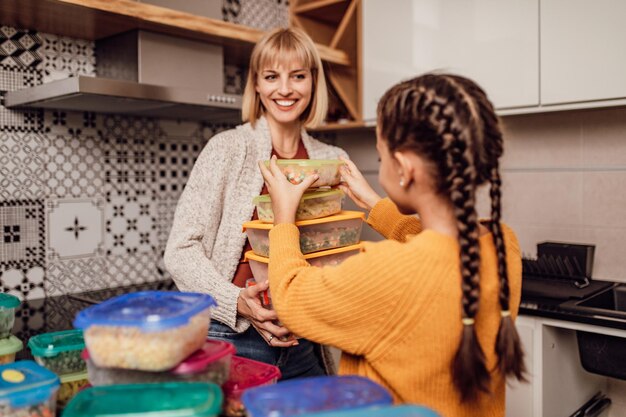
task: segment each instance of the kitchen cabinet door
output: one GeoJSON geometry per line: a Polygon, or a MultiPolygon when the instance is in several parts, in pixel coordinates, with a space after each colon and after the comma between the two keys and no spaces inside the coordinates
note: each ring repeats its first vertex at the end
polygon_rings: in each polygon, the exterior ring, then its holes
{"type": "Polygon", "coordinates": [[[363,0],[363,112],[365,120],[375,120],[376,103],[387,88],[400,81],[428,71],[439,70],[449,71],[470,77],[483,87],[498,109],[539,106],[539,0],[393,0],[363,0]]]}
{"type": "Polygon", "coordinates": [[[626,18],[626,2],[621,0],[541,0],[541,104],[546,105],[598,100],[608,100],[626,97],[626,26],[623,22],[626,18]]]}

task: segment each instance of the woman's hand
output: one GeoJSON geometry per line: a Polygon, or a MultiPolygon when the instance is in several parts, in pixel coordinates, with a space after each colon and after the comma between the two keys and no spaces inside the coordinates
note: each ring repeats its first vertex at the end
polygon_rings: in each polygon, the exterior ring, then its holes
{"type": "Polygon", "coordinates": [[[287,340],[286,336],[291,335],[287,328],[277,325],[278,317],[275,311],[262,307],[260,299],[260,295],[263,291],[267,291],[269,287],[269,282],[263,282],[241,290],[237,302],[237,308],[238,314],[248,319],[251,323],[270,346],[277,347],[290,347],[298,344],[297,340],[287,340]]]}
{"type": "Polygon", "coordinates": [[[300,184],[295,185],[290,182],[278,167],[276,163],[276,156],[271,156],[269,169],[262,161],[259,161],[259,167],[268,189],[272,203],[272,208],[274,216],[274,224],[289,223],[294,223],[297,209],[303,194],[319,177],[317,174],[306,177],[300,184]]]}
{"type": "Polygon", "coordinates": [[[356,205],[368,211],[372,209],[381,198],[373,189],[363,176],[356,166],[352,161],[342,157],[339,158],[346,163],[341,166],[342,184],[341,182],[340,189],[345,193],[354,201],[356,205]]]}

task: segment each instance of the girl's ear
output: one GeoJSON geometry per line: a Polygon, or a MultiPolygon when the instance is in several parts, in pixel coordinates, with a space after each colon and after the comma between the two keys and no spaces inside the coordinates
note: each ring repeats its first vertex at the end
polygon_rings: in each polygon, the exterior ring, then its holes
{"type": "Polygon", "coordinates": [[[399,176],[400,183],[402,184],[403,188],[408,187],[414,179],[415,169],[413,159],[408,152],[404,151],[396,151],[393,155],[396,162],[399,176]]]}

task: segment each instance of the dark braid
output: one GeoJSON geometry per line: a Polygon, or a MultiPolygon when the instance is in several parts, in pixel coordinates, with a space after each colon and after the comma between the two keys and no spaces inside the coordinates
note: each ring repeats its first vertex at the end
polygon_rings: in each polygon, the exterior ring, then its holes
{"type": "MultiPolygon", "coordinates": [[[[483,90],[471,81],[459,76],[427,74],[392,87],[379,102],[378,112],[380,132],[391,151],[410,149],[432,163],[436,190],[449,197],[457,220],[462,290],[463,333],[452,367],[453,379],[464,401],[471,401],[482,391],[489,392],[490,374],[486,368],[485,356],[476,336],[474,321],[479,308],[480,288],[479,268],[480,264],[478,219],[475,207],[476,187],[488,181],[492,184],[492,219],[490,226],[497,251],[500,282],[500,302],[502,310],[509,312],[509,293],[505,246],[501,228],[500,179],[498,171],[498,159],[502,153],[502,136],[496,115],[483,90]]],[[[501,322],[496,350],[500,367],[505,374],[513,374],[521,380],[524,369],[519,339],[509,314],[501,322]]]]}

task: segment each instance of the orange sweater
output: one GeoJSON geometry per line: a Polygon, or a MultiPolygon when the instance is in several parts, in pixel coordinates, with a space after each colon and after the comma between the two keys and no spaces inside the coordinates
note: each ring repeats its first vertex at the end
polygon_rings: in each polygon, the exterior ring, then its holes
{"type": "MultiPolygon", "coordinates": [[[[269,275],[273,303],[282,322],[296,334],[320,343],[335,346],[342,350],[339,373],[365,376],[388,388],[397,402],[415,403],[430,407],[445,417],[460,416],[504,416],[505,380],[497,370],[492,372],[491,396],[483,393],[475,403],[462,403],[452,381],[451,364],[459,344],[461,332],[461,292],[458,243],[455,239],[431,230],[422,231],[418,218],[401,215],[390,200],[384,199],[373,208],[368,219],[369,224],[390,240],[365,244],[364,252],[348,259],[338,266],[319,268],[310,266],[304,259],[299,249],[299,231],[293,224],[281,224],[271,229],[269,275]]],[[[481,267],[480,306],[475,329],[486,356],[488,369],[495,369],[496,359],[494,349],[500,318],[496,256],[491,233],[480,237],[481,267]]],[[[509,273],[511,313],[516,317],[519,305],[521,286],[521,257],[518,243],[511,229],[503,225],[509,273]]]]}

